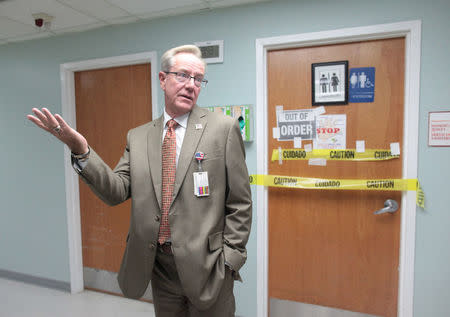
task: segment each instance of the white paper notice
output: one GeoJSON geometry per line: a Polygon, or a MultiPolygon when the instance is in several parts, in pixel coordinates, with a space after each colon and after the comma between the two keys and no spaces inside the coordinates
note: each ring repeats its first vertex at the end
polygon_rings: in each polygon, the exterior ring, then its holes
{"type": "Polygon", "coordinates": [[[317,131],[314,149],[346,149],[346,114],[341,114],[339,115],[321,115],[316,117],[316,129],[317,131]]]}
{"type": "Polygon", "coordinates": [[[302,138],[300,137],[294,137],[294,148],[301,148],[302,146],[302,138]]]}
{"type": "Polygon", "coordinates": [[[278,139],[280,138],[280,129],[278,127],[274,127],[273,130],[273,138],[278,139]]]}
{"type": "Polygon", "coordinates": [[[359,153],[364,153],[365,151],[365,141],[363,140],[357,140],[356,143],[356,152],[359,153]]]}
{"type": "Polygon", "coordinates": [[[450,111],[445,111],[443,112],[430,112],[429,115],[428,140],[428,146],[450,146],[450,111]]]}
{"type": "Polygon", "coordinates": [[[314,113],[315,111],[316,116],[319,115],[320,115],[326,112],[324,106],[320,106],[320,107],[315,108],[314,113]]]}
{"type": "Polygon", "coordinates": [[[390,146],[391,151],[391,155],[400,155],[400,147],[398,142],[394,142],[396,143],[391,143],[390,146]]]}
{"type": "Polygon", "coordinates": [[[311,152],[312,150],[312,145],[311,144],[307,144],[304,146],[304,150],[307,152],[311,152]]]}
{"type": "MultiPolygon", "coordinates": [[[[275,105],[276,113],[277,122],[279,122],[281,117],[282,117],[283,111],[283,105],[277,105],[276,107],[275,105]]],[[[277,138],[279,139],[279,135],[277,138]]]]}
{"type": "Polygon", "coordinates": [[[278,105],[274,108],[276,108],[276,113],[281,112],[283,112],[283,105],[278,105]]]}
{"type": "Polygon", "coordinates": [[[278,147],[278,153],[279,161],[279,165],[282,165],[282,148],[280,147],[278,147]]]}
{"type": "Polygon", "coordinates": [[[311,158],[313,159],[309,159],[308,162],[309,165],[322,166],[326,166],[327,164],[327,160],[322,158],[311,158]]]}

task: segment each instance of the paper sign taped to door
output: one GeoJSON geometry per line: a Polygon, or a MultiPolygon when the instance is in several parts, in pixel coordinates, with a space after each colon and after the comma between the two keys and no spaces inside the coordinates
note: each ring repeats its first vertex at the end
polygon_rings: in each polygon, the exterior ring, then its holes
{"type": "Polygon", "coordinates": [[[309,109],[305,109],[301,110],[286,110],[282,112],[277,112],[277,126],[280,131],[280,136],[277,140],[282,141],[294,140],[295,137],[299,137],[303,140],[312,140],[316,138],[316,125],[315,114],[313,110],[309,109]]]}

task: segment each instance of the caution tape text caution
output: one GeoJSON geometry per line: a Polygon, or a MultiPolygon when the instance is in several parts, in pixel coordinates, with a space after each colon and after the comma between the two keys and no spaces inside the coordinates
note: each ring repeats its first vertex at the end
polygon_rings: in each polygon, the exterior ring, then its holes
{"type": "Polygon", "coordinates": [[[314,158],[322,158],[328,160],[353,161],[372,161],[387,160],[399,158],[399,155],[392,155],[391,150],[375,149],[368,149],[363,152],[358,152],[353,149],[335,150],[317,149],[309,152],[302,149],[280,149],[273,149],[271,161],[286,160],[306,160],[314,158]]]}
{"type": "Polygon", "coordinates": [[[424,209],[425,196],[417,179],[327,179],[311,178],[287,176],[269,175],[250,175],[250,185],[260,185],[270,187],[279,187],[304,189],[337,190],[366,190],[399,191],[417,191],[416,204],[424,209]]]}

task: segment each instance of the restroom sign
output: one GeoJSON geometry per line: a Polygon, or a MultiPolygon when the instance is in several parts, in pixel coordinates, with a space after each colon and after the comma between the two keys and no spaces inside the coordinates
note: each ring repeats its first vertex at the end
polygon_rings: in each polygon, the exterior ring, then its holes
{"type": "Polygon", "coordinates": [[[375,67],[365,67],[363,68],[351,68],[349,78],[349,103],[365,103],[374,102],[375,86],[375,67]]]}
{"type": "Polygon", "coordinates": [[[277,113],[277,124],[279,131],[279,136],[278,140],[281,141],[293,140],[295,137],[299,137],[303,140],[311,140],[316,138],[316,127],[315,114],[313,110],[288,110],[286,111],[281,111],[277,113]]]}

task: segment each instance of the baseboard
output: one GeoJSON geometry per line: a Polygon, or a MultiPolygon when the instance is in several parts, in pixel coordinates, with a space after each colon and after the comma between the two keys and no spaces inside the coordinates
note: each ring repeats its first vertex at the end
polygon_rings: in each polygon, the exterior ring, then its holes
{"type": "MultiPolygon", "coordinates": [[[[85,289],[89,288],[91,289],[103,291],[109,293],[118,295],[122,295],[117,279],[118,273],[104,270],[86,267],[83,267],[83,275],[84,285],[85,289]]],[[[139,299],[152,302],[152,292],[150,282],[145,294],[139,299]]]]}
{"type": "Polygon", "coordinates": [[[70,292],[71,291],[70,282],[64,282],[51,279],[44,278],[26,274],[0,269],[0,278],[4,278],[8,279],[22,282],[44,287],[70,292]]]}

